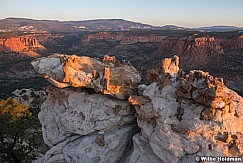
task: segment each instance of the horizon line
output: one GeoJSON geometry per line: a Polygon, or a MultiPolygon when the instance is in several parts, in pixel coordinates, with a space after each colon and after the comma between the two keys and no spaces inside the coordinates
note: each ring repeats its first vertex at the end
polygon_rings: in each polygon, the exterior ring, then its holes
{"type": "Polygon", "coordinates": [[[136,23],[141,23],[139,24],[147,25],[155,27],[173,26],[184,28],[197,28],[214,27],[218,27],[222,26],[229,27],[234,27],[243,28],[243,24],[242,26],[233,25],[217,24],[206,25],[193,27],[191,26],[182,26],[174,24],[170,24],[156,25],[135,20],[131,20],[124,18],[96,18],[88,19],[76,20],[78,19],[72,20],[68,20],[52,19],[44,19],[38,18],[22,17],[13,17],[9,16],[11,17],[0,18],[0,20],[9,19],[25,19],[41,21],[51,21],[68,22],[78,22],[87,21],[104,20],[121,20],[128,21],[136,23]]]}

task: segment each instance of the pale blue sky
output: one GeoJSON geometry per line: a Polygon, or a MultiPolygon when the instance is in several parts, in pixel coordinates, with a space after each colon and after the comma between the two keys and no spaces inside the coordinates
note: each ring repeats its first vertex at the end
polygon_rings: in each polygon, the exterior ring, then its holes
{"type": "Polygon", "coordinates": [[[21,17],[37,19],[66,20],[82,20],[104,18],[122,18],[128,20],[156,25],[163,25],[170,24],[187,27],[194,27],[214,25],[228,25],[243,26],[243,0],[0,0],[0,19],[11,17],[21,17]]]}

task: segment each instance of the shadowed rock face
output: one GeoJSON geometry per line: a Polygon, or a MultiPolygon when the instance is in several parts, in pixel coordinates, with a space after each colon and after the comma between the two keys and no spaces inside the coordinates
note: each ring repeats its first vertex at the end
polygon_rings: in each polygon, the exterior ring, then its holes
{"type": "Polygon", "coordinates": [[[7,39],[0,39],[0,50],[12,52],[16,52],[20,53],[25,54],[32,57],[37,57],[39,56],[37,52],[36,54],[36,50],[45,50],[44,46],[41,45],[35,38],[31,37],[26,37],[20,36],[22,37],[15,37],[7,39]]]}
{"type": "Polygon", "coordinates": [[[114,64],[115,60],[110,59],[107,55],[101,63],[99,60],[88,57],[79,57],[75,55],[70,56],[64,55],[53,55],[46,58],[41,58],[36,60],[31,63],[36,71],[40,74],[50,82],[57,87],[62,88],[71,86],[74,87],[82,87],[95,89],[96,91],[104,94],[108,94],[117,98],[122,99],[126,99],[133,93],[141,79],[141,78],[137,70],[130,64],[114,64]]]}
{"type": "Polygon", "coordinates": [[[48,151],[46,153],[43,157],[34,162],[44,163],[49,162],[47,163],[54,162],[65,162],[86,163],[90,162],[111,163],[119,162],[123,158],[126,153],[127,148],[131,142],[132,137],[137,131],[135,126],[132,125],[128,126],[124,126],[111,130],[104,134],[95,134],[84,136],[80,136],[78,135],[70,137],[59,143],[53,147],[48,151]]]}
{"type": "Polygon", "coordinates": [[[207,72],[199,70],[193,70],[186,74],[179,66],[179,57],[167,58],[161,62],[161,68],[148,71],[148,85],[139,85],[136,92],[128,90],[137,87],[126,82],[138,84],[137,71],[129,64],[121,64],[116,62],[115,58],[107,56],[102,62],[92,58],[61,55],[55,55],[48,58],[44,58],[31,62],[36,70],[56,86],[48,88],[49,95],[43,105],[39,116],[42,126],[44,141],[52,148],[42,157],[35,162],[116,162],[120,161],[128,163],[167,162],[177,163],[182,162],[195,162],[195,156],[210,156],[243,157],[243,98],[233,91],[227,88],[224,84],[223,79],[214,77],[207,72]],[[138,125],[141,130],[139,134],[135,122],[135,110],[138,125]],[[134,148],[129,150],[132,140],[134,148]],[[129,94],[128,101],[123,99],[129,94]],[[99,86],[95,82],[104,83],[99,86]],[[63,86],[63,89],[55,88],[63,86]],[[121,93],[124,89],[126,94],[121,93]],[[114,97],[106,96],[105,93],[114,97]]]}
{"type": "Polygon", "coordinates": [[[135,122],[134,111],[130,106],[128,102],[115,99],[108,98],[107,96],[99,94],[90,94],[87,92],[78,92],[70,88],[60,89],[53,87],[49,87],[48,91],[49,95],[46,101],[43,103],[41,112],[39,114],[39,118],[43,126],[43,136],[45,143],[51,147],[58,143],[63,141],[75,134],[82,135],[87,135],[99,131],[105,132],[110,130],[115,127],[130,124],[135,122]]]}

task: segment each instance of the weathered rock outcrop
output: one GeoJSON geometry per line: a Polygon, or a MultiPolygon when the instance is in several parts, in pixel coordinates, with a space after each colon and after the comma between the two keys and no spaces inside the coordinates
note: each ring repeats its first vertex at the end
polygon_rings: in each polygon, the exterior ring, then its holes
{"type": "Polygon", "coordinates": [[[86,57],[78,57],[74,55],[70,56],[62,55],[55,55],[47,58],[41,58],[31,63],[34,67],[42,76],[50,81],[54,86],[47,88],[48,96],[46,100],[42,105],[41,111],[38,116],[42,125],[43,138],[46,143],[51,149],[42,157],[35,161],[43,163],[55,162],[117,162],[123,159],[132,144],[132,136],[140,131],[136,124],[135,113],[134,107],[130,105],[128,101],[123,99],[127,99],[133,92],[141,78],[136,69],[129,64],[123,64],[117,63],[114,57],[105,56],[102,62],[92,58],[86,57]]]}
{"type": "MultiPolygon", "coordinates": [[[[142,136],[134,136],[135,148],[130,158],[130,162],[150,162],[145,159],[153,157],[154,162],[195,162],[196,156],[210,156],[215,157],[219,156],[234,157],[243,157],[243,148],[242,144],[243,140],[243,99],[233,91],[228,89],[224,84],[222,79],[215,78],[208,73],[198,70],[192,71],[187,75],[177,67],[177,71],[166,71],[167,69],[162,66],[162,70],[157,73],[157,78],[143,90],[143,97],[150,98],[139,105],[135,106],[138,116],[137,120],[142,132],[142,136]],[[165,84],[164,76],[168,76],[171,82],[165,84]],[[145,160],[134,161],[139,155],[145,160]],[[145,154],[145,150],[153,152],[145,154]],[[137,147],[138,142],[142,147],[137,147]],[[175,81],[174,76],[177,76],[175,81]]],[[[172,59],[166,59],[161,62],[165,65],[171,65],[172,59]]],[[[129,101],[134,104],[136,100],[132,95],[129,101]]],[[[141,96],[139,102],[141,103],[141,96]]]]}
{"type": "Polygon", "coordinates": [[[128,99],[129,95],[133,94],[136,89],[138,84],[141,80],[141,77],[136,69],[130,64],[121,64],[117,62],[117,65],[114,60],[107,55],[102,62],[96,59],[90,58],[85,56],[79,57],[75,55],[70,56],[64,55],[53,55],[45,58],[41,58],[31,62],[35,70],[50,82],[57,87],[62,88],[71,86],[74,87],[83,87],[95,89],[96,91],[104,94],[108,94],[117,98],[122,99],[128,99]]]}
{"type": "Polygon", "coordinates": [[[35,38],[31,37],[26,37],[22,36],[20,37],[14,37],[6,39],[0,39],[0,50],[5,51],[21,53],[28,55],[32,57],[37,57],[39,56],[37,52],[36,54],[36,50],[43,50],[45,49],[35,38]]]}
{"type": "Polygon", "coordinates": [[[118,162],[135,163],[166,162],[170,163],[185,162],[196,162],[195,157],[202,156],[243,157],[243,98],[225,86],[222,79],[213,77],[209,73],[198,70],[194,70],[187,74],[179,68],[179,57],[167,58],[161,62],[161,69],[150,70],[148,79],[149,85],[139,85],[137,91],[129,91],[133,82],[138,83],[138,74],[130,64],[123,65],[117,62],[115,57],[106,56],[102,62],[92,58],[61,55],[55,55],[48,58],[38,59],[32,63],[36,70],[57,87],[48,87],[48,99],[43,103],[39,118],[42,124],[43,135],[44,141],[52,148],[42,157],[35,162],[118,162]],[[120,94],[113,85],[118,85],[128,92],[120,94]],[[106,79],[106,87],[92,83],[99,83],[106,79]],[[141,130],[139,134],[135,123],[137,115],[137,123],[141,130]],[[133,140],[133,149],[130,148],[133,140]],[[71,88],[63,88],[68,86],[71,88]],[[112,95],[112,97],[104,94],[112,95]],[[62,87],[63,89],[55,88],[62,87]]]}

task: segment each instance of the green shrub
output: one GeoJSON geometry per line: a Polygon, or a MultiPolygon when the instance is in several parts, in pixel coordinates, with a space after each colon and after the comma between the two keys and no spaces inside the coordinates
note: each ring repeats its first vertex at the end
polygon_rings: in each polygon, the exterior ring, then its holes
{"type": "Polygon", "coordinates": [[[0,100],[0,157],[0,162],[17,163],[25,162],[29,162],[34,159],[38,154],[37,150],[41,144],[41,135],[40,124],[37,118],[31,115],[26,106],[18,103],[15,99],[11,98],[5,100],[0,100]]]}

